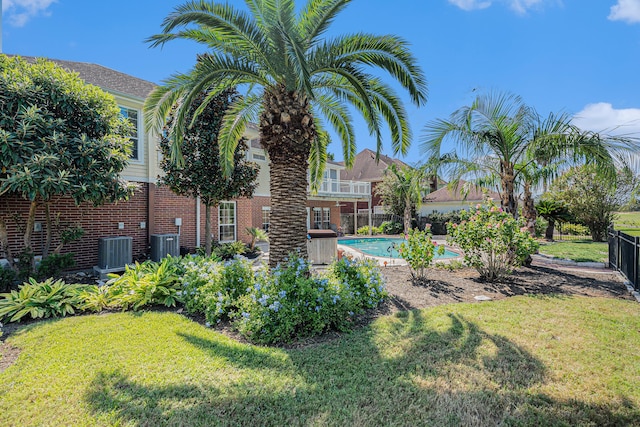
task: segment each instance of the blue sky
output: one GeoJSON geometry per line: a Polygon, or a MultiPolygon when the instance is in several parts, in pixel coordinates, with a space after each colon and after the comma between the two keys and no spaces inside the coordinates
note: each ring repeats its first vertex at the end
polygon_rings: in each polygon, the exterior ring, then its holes
{"type": "MultiPolygon", "coordinates": [[[[640,0],[354,0],[335,23],[328,35],[361,32],[399,35],[408,41],[429,82],[429,100],[421,110],[407,104],[415,140],[405,161],[413,163],[422,160],[418,142],[424,126],[430,120],[447,117],[456,109],[471,102],[477,93],[493,90],[508,91],[519,95],[542,114],[562,111],[575,115],[577,124],[586,129],[622,133],[640,132],[640,0]]],[[[188,70],[203,47],[188,42],[173,42],[161,49],[148,47],[143,40],[159,31],[162,20],[181,1],[165,0],[120,0],[98,1],[76,0],[0,0],[2,4],[2,52],[8,53],[96,63],[157,83],[175,72],[188,70]]],[[[356,120],[358,150],[375,146],[361,120],[356,120]]],[[[335,143],[329,149],[340,159],[341,148],[335,143]]],[[[387,139],[383,154],[393,155],[387,139]]],[[[232,4],[243,7],[243,0],[230,0],[232,4]]]]}

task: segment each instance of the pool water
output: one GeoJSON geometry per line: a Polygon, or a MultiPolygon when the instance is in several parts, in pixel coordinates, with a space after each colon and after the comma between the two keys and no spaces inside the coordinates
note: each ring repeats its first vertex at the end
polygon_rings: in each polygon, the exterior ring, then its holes
{"type": "MultiPolygon", "coordinates": [[[[404,238],[360,238],[358,239],[344,239],[338,240],[338,244],[344,245],[358,250],[366,254],[379,257],[402,258],[397,250],[402,242],[406,242],[404,238]]],[[[440,255],[436,252],[433,260],[451,258],[460,256],[460,254],[446,249],[444,254],[440,255]]]]}

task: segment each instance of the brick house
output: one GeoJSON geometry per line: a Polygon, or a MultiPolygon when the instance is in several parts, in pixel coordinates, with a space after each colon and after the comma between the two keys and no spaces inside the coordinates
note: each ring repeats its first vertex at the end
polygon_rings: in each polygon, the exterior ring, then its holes
{"type": "MultiPolygon", "coordinates": [[[[134,150],[130,163],[122,174],[123,178],[138,185],[135,194],[127,201],[95,207],[88,202],[76,207],[71,197],[62,197],[54,201],[51,213],[60,215],[61,221],[80,226],[86,231],[82,238],[65,246],[63,253],[74,252],[78,268],[90,268],[96,265],[98,258],[99,237],[132,237],[132,259],[146,259],[149,255],[151,236],[158,234],[178,234],[180,247],[191,249],[204,244],[205,208],[197,199],[174,195],[168,188],[157,185],[157,178],[162,172],[160,168],[160,154],[157,148],[157,137],[146,133],[143,124],[143,104],[155,84],[96,64],[58,60],[50,60],[62,67],[78,73],[85,82],[98,86],[115,97],[123,115],[131,121],[137,131],[133,134],[134,150]]],[[[215,241],[226,242],[240,240],[248,243],[249,238],[244,231],[249,226],[260,227],[268,230],[270,207],[268,158],[259,143],[258,130],[254,126],[247,129],[247,137],[251,142],[247,157],[260,165],[257,189],[252,199],[239,199],[222,202],[212,213],[212,226],[215,241]]],[[[310,228],[340,227],[339,202],[369,200],[371,196],[371,184],[343,182],[339,177],[344,167],[337,162],[328,164],[320,191],[315,195],[310,194],[307,204],[307,223],[310,228]]],[[[15,221],[11,218],[26,218],[28,202],[15,195],[2,195],[0,199],[0,212],[7,220],[10,244],[14,254],[19,253],[21,240],[20,220],[15,221]]],[[[38,212],[31,245],[36,255],[41,254],[44,241],[44,213],[42,209],[38,212]]],[[[22,57],[28,61],[35,58],[22,57]]]]}

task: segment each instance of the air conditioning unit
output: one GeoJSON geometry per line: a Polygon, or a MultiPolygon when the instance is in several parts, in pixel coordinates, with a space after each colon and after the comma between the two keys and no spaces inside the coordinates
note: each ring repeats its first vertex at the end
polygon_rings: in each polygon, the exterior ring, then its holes
{"type": "Polygon", "coordinates": [[[132,237],[124,236],[118,237],[107,237],[99,238],[98,259],[98,268],[102,270],[124,269],[125,266],[132,263],[132,237]]]}
{"type": "Polygon", "coordinates": [[[177,234],[153,234],[150,236],[151,256],[151,260],[157,262],[168,255],[175,256],[180,256],[179,237],[177,234]]]}

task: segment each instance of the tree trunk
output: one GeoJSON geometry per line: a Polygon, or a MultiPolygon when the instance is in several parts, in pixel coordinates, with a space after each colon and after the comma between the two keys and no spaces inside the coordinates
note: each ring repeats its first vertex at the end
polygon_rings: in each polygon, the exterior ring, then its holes
{"type": "Polygon", "coordinates": [[[45,202],[45,220],[46,218],[45,244],[42,250],[42,255],[43,259],[47,257],[49,253],[52,242],[52,229],[53,223],[51,219],[50,212],[50,202],[45,202]]]}
{"type": "Polygon", "coordinates": [[[537,213],[535,207],[534,201],[532,195],[530,185],[527,181],[524,184],[523,212],[523,216],[526,221],[526,225],[527,229],[532,236],[535,237],[535,226],[537,217],[537,213]]]}
{"type": "Polygon", "coordinates": [[[513,165],[506,162],[502,162],[501,167],[501,183],[502,187],[501,196],[501,205],[504,210],[515,218],[518,218],[518,210],[517,201],[515,197],[515,178],[513,165]]]}
{"type": "Polygon", "coordinates": [[[207,257],[211,255],[212,247],[211,219],[211,206],[205,203],[205,253],[207,257]]]}
{"type": "Polygon", "coordinates": [[[11,268],[15,268],[14,263],[14,259],[9,245],[8,232],[6,225],[5,218],[0,215],[0,247],[4,252],[6,258],[11,268]]]}
{"type": "Polygon", "coordinates": [[[438,176],[437,174],[433,174],[432,176],[431,174],[429,181],[430,189],[430,193],[432,193],[438,190],[438,176]]]}
{"type": "Polygon", "coordinates": [[[35,221],[35,217],[37,208],[37,202],[33,200],[30,204],[30,207],[28,216],[26,226],[24,233],[24,244],[25,250],[31,250],[31,242],[33,231],[35,221]]]}
{"type": "Polygon", "coordinates": [[[548,221],[548,225],[545,232],[545,239],[549,241],[553,241],[553,237],[555,225],[555,220],[549,217],[548,221]]]}
{"type": "Polygon", "coordinates": [[[411,202],[409,198],[408,197],[406,201],[405,199],[404,220],[404,233],[408,235],[410,228],[411,230],[411,202]]]}
{"type": "Polygon", "coordinates": [[[269,264],[272,268],[284,262],[290,252],[298,252],[301,258],[308,258],[307,245],[306,208],[308,193],[308,162],[311,144],[317,135],[307,99],[296,92],[289,91],[282,85],[264,93],[264,108],[260,121],[261,143],[268,153],[270,162],[270,183],[271,205],[269,264]]]}

